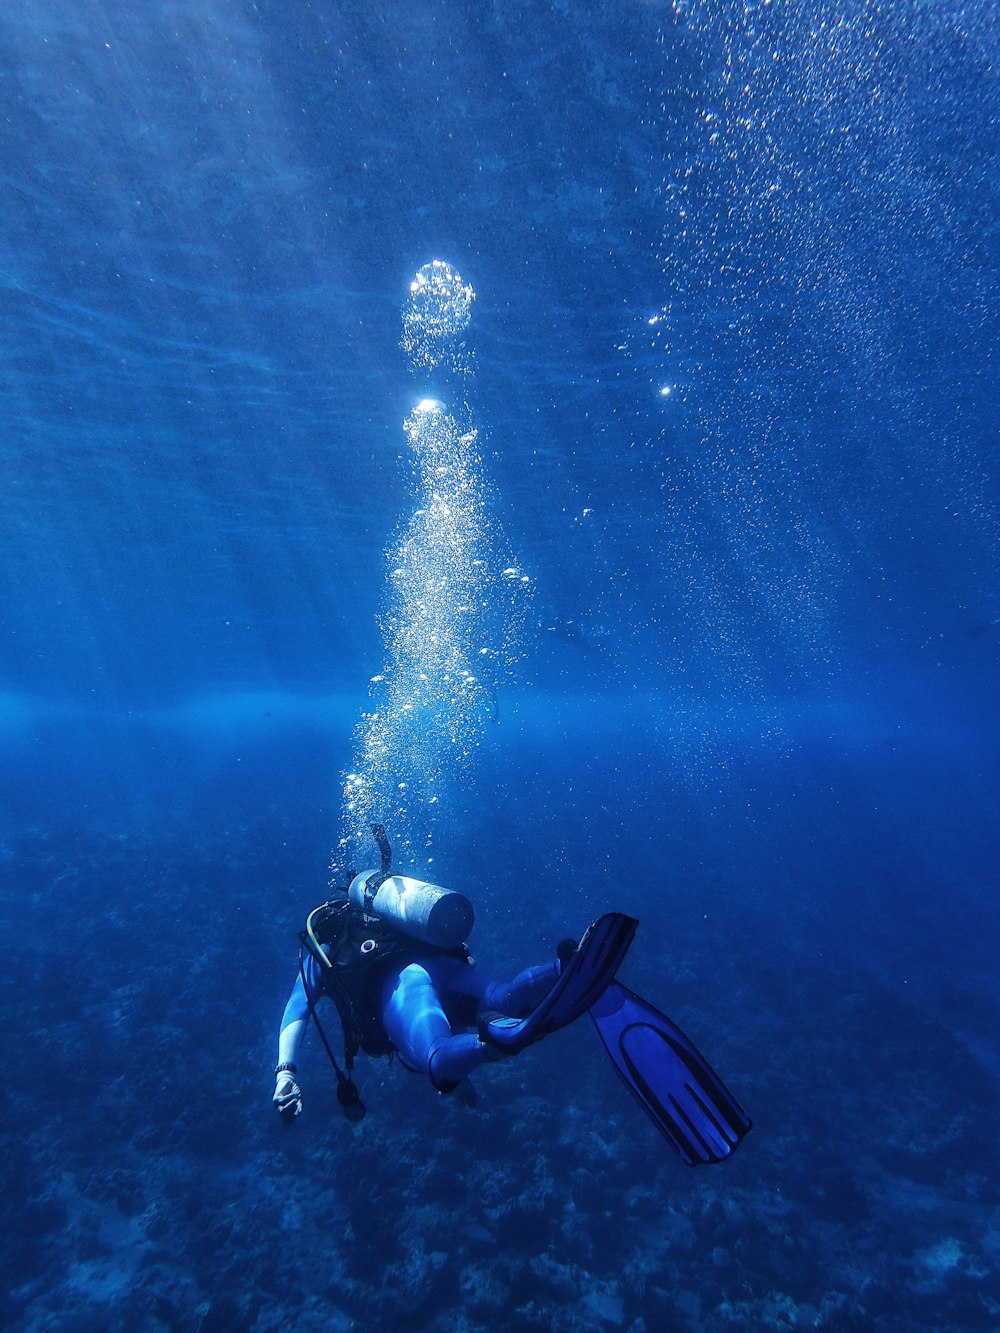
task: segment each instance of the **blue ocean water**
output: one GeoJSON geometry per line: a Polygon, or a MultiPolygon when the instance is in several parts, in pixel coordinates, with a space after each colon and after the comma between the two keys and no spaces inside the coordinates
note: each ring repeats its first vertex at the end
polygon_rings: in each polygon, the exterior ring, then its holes
{"type": "Polygon", "coordinates": [[[0,375],[2,379],[0,701],[5,1053],[0,1324],[38,1330],[661,1329],[988,1330],[1000,1324],[998,836],[997,66],[1000,14],[993,0],[590,0],[589,4],[114,2],[11,0],[0,15],[0,375]],[[487,571],[473,623],[490,664],[471,711],[432,674],[435,725],[404,753],[380,732],[379,782],[434,760],[434,797],[407,787],[385,821],[410,867],[473,898],[480,965],[510,975],[613,906],[642,920],[623,978],[683,1023],[745,1105],[756,1127],[728,1163],[689,1171],[628,1101],[583,1022],[478,1077],[474,1112],[386,1061],[358,1064],[368,1118],[348,1126],[315,1041],[300,1062],[306,1110],[288,1131],[270,1107],[276,1028],[295,969],[296,935],[354,829],[344,788],[385,682],[402,678],[396,630],[413,610],[393,570],[434,489],[403,427],[421,399],[441,400],[477,442],[476,536],[456,525],[440,590],[448,626],[462,625],[455,568],[487,571]],[[444,259],[476,290],[461,374],[417,365],[399,340],[415,273],[444,259]]]}

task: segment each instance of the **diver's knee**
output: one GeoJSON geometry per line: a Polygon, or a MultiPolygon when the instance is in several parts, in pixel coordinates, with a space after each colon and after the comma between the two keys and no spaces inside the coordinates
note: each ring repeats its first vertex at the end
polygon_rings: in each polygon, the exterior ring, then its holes
{"type": "Polygon", "coordinates": [[[427,1063],[427,1072],[432,1085],[438,1092],[446,1094],[452,1092],[458,1087],[461,1080],[450,1079],[443,1075],[439,1076],[435,1074],[435,1059],[446,1045],[450,1038],[445,1037],[432,1044],[429,1053],[427,1063]]]}

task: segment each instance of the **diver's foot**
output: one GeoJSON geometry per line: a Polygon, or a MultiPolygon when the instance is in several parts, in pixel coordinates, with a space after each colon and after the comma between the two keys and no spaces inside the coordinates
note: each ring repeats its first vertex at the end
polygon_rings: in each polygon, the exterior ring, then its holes
{"type": "Polygon", "coordinates": [[[557,947],[557,955],[560,967],[560,973],[564,970],[578,947],[578,941],[570,938],[561,940],[557,947]]]}

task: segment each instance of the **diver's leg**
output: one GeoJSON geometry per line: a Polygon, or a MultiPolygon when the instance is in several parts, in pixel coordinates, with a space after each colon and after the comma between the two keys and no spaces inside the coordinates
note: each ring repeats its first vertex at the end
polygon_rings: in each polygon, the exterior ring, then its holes
{"type": "Polygon", "coordinates": [[[558,958],[548,963],[531,967],[522,971],[509,983],[492,982],[487,988],[482,1001],[483,1007],[493,1009],[512,1016],[523,1016],[530,1012],[552,988],[559,976],[560,964],[558,958]]]}
{"type": "Polygon", "coordinates": [[[387,975],[382,988],[382,1018],[387,1035],[399,1052],[404,1063],[417,1072],[426,1073],[439,1091],[451,1091],[471,1072],[495,1057],[474,1032],[453,1033],[436,987],[435,960],[428,960],[425,964],[412,963],[387,975]]]}
{"type": "Polygon", "coordinates": [[[475,967],[452,961],[447,970],[440,968],[441,974],[437,979],[440,993],[446,1000],[457,995],[476,1000],[479,1008],[519,1017],[526,1015],[542,1000],[558,979],[560,967],[559,959],[548,963],[534,966],[524,970],[509,982],[498,981],[485,976],[475,967]]]}
{"type": "Polygon", "coordinates": [[[634,937],[638,921],[620,913],[606,913],[590,926],[578,945],[570,950],[568,944],[559,950],[560,966],[557,978],[537,1005],[521,1019],[481,1008],[478,1023],[479,1036],[483,1042],[507,1054],[513,1054],[577,1019],[597,1001],[611,983],[634,937]]]}

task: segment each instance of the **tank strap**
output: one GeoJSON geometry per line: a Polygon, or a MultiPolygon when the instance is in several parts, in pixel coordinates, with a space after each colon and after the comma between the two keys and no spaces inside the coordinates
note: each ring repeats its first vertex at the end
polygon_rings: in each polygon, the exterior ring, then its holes
{"type": "Polygon", "coordinates": [[[372,823],[371,832],[377,844],[380,855],[380,868],[366,881],[364,889],[364,909],[370,913],[374,913],[374,897],[384,881],[390,876],[392,857],[391,847],[384,826],[379,823],[372,823]]]}
{"type": "Polygon", "coordinates": [[[365,882],[363,902],[364,902],[364,910],[371,915],[377,915],[374,906],[374,899],[385,878],[380,872],[376,872],[365,882]]]}

